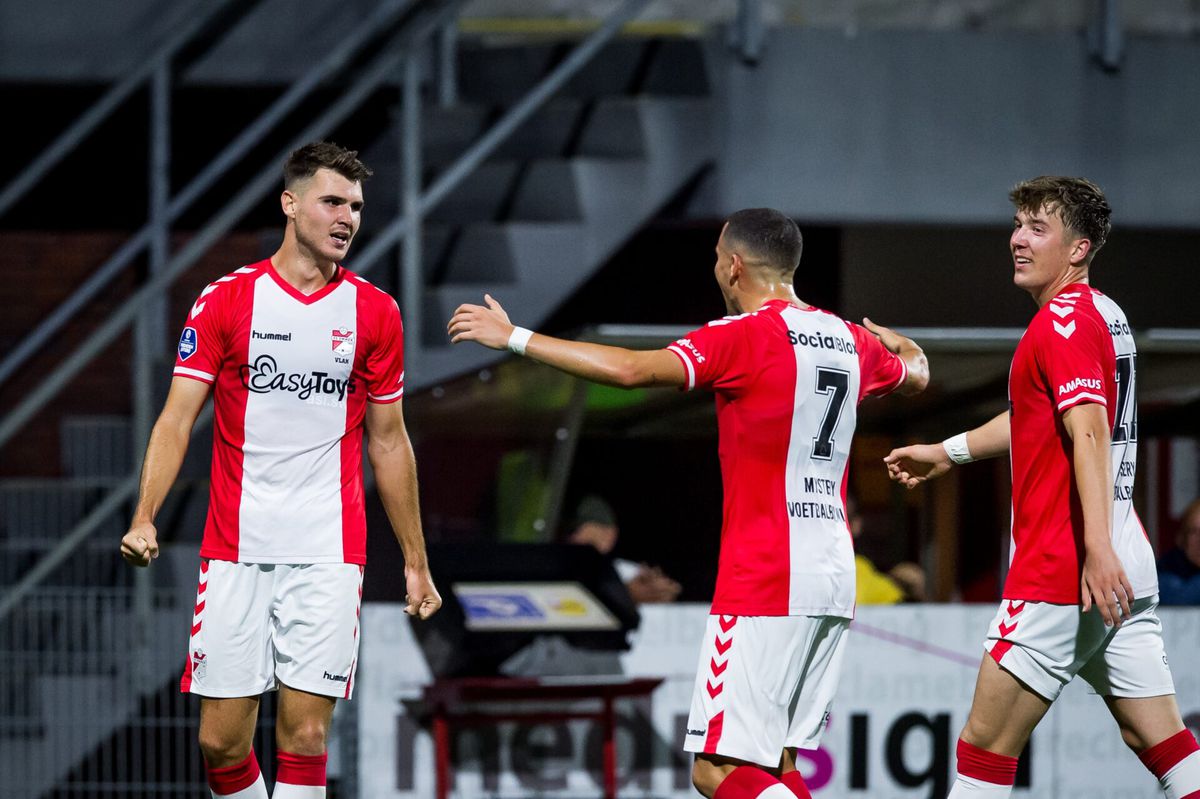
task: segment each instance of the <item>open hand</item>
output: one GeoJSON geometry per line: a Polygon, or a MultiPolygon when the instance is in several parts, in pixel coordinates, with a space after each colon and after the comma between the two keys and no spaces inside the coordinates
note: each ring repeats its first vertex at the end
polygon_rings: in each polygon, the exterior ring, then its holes
{"type": "Polygon", "coordinates": [[[883,346],[894,354],[898,354],[902,347],[905,338],[891,329],[872,322],[869,318],[863,317],[863,326],[878,339],[883,346]]]}
{"type": "Polygon", "coordinates": [[[514,327],[501,305],[488,294],[484,294],[485,306],[463,304],[457,307],[446,328],[453,344],[462,341],[474,341],[486,347],[497,350],[506,348],[514,327]]]}
{"type": "Polygon", "coordinates": [[[1094,604],[1103,618],[1106,626],[1119,627],[1123,620],[1131,616],[1131,607],[1134,597],[1131,585],[1115,552],[1110,546],[1103,552],[1085,552],[1081,583],[1081,596],[1082,612],[1088,612],[1094,604]]]}
{"type": "Polygon", "coordinates": [[[952,463],[942,443],[905,446],[892,450],[884,459],[890,478],[911,490],[922,483],[938,478],[950,470],[952,463]]]}

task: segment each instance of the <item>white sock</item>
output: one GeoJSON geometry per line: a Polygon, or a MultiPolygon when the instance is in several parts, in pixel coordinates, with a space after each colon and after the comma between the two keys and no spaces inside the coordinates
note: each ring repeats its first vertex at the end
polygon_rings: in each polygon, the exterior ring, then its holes
{"type": "Polygon", "coordinates": [[[270,799],[326,799],[326,786],[295,785],[277,782],[270,799]]]}
{"type": "Polygon", "coordinates": [[[1012,785],[1000,785],[957,774],[955,782],[949,794],[947,799],[1008,799],[1011,795],[1013,789],[1012,785]]]}
{"type": "Polygon", "coordinates": [[[210,788],[213,799],[268,799],[268,796],[263,778],[261,772],[254,783],[243,789],[231,794],[220,794],[210,788]]]}
{"type": "Polygon", "coordinates": [[[1200,751],[1194,751],[1178,763],[1164,775],[1160,782],[1165,791],[1167,799],[1181,799],[1200,794],[1200,751]]]}

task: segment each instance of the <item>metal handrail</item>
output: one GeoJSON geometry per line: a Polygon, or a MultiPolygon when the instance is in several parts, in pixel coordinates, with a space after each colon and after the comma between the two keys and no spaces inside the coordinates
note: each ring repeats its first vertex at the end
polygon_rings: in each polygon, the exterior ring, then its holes
{"type": "MultiPolygon", "coordinates": [[[[475,143],[422,194],[416,215],[399,217],[371,242],[360,262],[360,273],[373,267],[380,257],[406,234],[410,222],[438,203],[482,162],[629,21],[648,5],[649,0],[627,0],[594,32],[475,143]]],[[[132,321],[137,312],[154,300],[254,203],[276,178],[274,166],[261,171],[213,221],[128,301],[0,424],[0,446],[7,442],[15,432],[132,321]]],[[[0,599],[0,622],[91,534],[93,530],[136,492],[138,478],[135,473],[110,493],[99,506],[66,535],[61,544],[43,558],[25,578],[0,599]]],[[[306,128],[278,158],[351,112],[387,75],[401,68],[404,52],[386,51],[318,121],[306,128]]],[[[453,0],[400,37],[408,49],[418,44],[447,22],[446,17],[455,13],[466,0],[453,0]]],[[[415,264],[405,263],[405,269],[419,268],[415,264]]],[[[193,434],[201,427],[198,419],[193,434]]]]}
{"type": "MultiPolygon", "coordinates": [[[[162,224],[171,224],[223,176],[315,88],[330,75],[345,67],[366,43],[395,27],[416,0],[384,0],[372,15],[296,82],[212,160],[209,165],[187,184],[165,208],[162,224]]],[[[129,239],[29,333],[0,360],[0,385],[10,377],[95,296],[110,284],[113,278],[152,243],[158,225],[153,221],[146,224],[129,239]]]]}
{"type": "Polygon", "coordinates": [[[626,0],[600,26],[583,41],[549,74],[544,78],[519,102],[506,113],[474,144],[437,178],[421,196],[418,215],[400,215],[375,236],[356,260],[355,269],[361,275],[372,270],[385,253],[403,239],[416,219],[435,207],[575,74],[627,23],[635,17],[649,4],[650,0],[626,0]]]}
{"type": "Polygon", "coordinates": [[[286,148],[281,151],[203,228],[164,266],[162,271],[149,280],[77,348],[42,382],[0,422],[0,447],[4,444],[85,366],[129,325],[139,311],[155,300],[245,214],[278,179],[278,166],[293,149],[326,133],[358,107],[388,76],[396,74],[400,67],[404,49],[422,41],[456,11],[465,0],[453,0],[437,11],[419,19],[413,28],[396,35],[394,45],[383,52],[353,81],[348,83],[348,89],[315,121],[290,140],[286,148]]]}
{"type": "MultiPolygon", "coordinates": [[[[150,281],[146,284],[56,370],[54,374],[0,424],[0,445],[85,365],[128,325],[142,308],[152,302],[255,202],[278,179],[276,166],[291,150],[334,126],[362,103],[379,84],[399,69],[405,50],[417,46],[456,15],[464,0],[450,0],[439,10],[429,13],[395,36],[395,41],[380,54],[352,84],[350,89],[317,120],[298,134],[288,147],[246,185],[233,201],[150,281]]],[[[80,546],[85,542],[100,524],[123,507],[136,494],[139,478],[135,472],[115,488],[15,585],[0,600],[0,621],[4,620],[30,593],[80,546]]],[[[201,413],[192,429],[193,435],[211,420],[211,404],[201,413]]]]}
{"type": "Polygon", "coordinates": [[[117,84],[111,88],[59,136],[0,192],[0,217],[4,213],[68,154],[72,151],[99,125],[166,62],[170,61],[213,23],[232,9],[238,9],[243,16],[259,2],[240,2],[236,0],[220,0],[207,16],[193,12],[186,16],[186,21],[170,39],[117,84]]]}

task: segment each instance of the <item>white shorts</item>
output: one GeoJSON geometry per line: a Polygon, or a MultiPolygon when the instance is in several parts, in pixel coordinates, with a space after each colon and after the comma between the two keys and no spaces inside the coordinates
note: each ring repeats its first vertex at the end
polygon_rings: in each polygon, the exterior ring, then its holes
{"type": "Polygon", "coordinates": [[[828,616],[708,616],[684,744],[685,751],[716,754],[769,767],[777,767],[784,747],[817,748],[838,683],[850,619],[828,616]]]}
{"type": "Polygon", "coordinates": [[[1046,699],[1052,701],[1076,675],[1083,677],[1099,695],[1136,698],[1174,694],[1175,690],[1164,648],[1161,623],[1155,612],[1159,600],[1156,596],[1134,600],[1129,618],[1124,619],[1119,629],[1106,627],[1096,607],[1084,615],[1079,606],[1004,599],[996,616],[990,624],[985,648],[999,665],[1046,699]]]}
{"type": "Polygon", "coordinates": [[[277,681],[290,687],[316,694],[347,699],[351,696],[358,649],[358,626],[363,569],[360,565],[341,563],[297,565],[240,563],[217,560],[202,560],[187,661],[180,690],[212,698],[255,696],[277,687],[277,681]]]}

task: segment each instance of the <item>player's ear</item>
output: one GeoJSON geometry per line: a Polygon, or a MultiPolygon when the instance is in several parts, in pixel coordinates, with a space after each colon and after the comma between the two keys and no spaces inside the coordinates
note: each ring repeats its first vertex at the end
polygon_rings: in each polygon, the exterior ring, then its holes
{"type": "Polygon", "coordinates": [[[282,211],[288,218],[294,220],[296,212],[296,199],[294,194],[290,191],[285,189],[282,193],[280,198],[282,211]]]}
{"type": "Polygon", "coordinates": [[[735,252],[731,254],[730,265],[730,270],[729,281],[731,285],[737,282],[744,275],[746,267],[744,261],[739,253],[735,252]]]}
{"type": "Polygon", "coordinates": [[[1090,252],[1091,240],[1084,238],[1075,240],[1069,259],[1072,266],[1078,267],[1086,265],[1087,256],[1090,252]]]}

